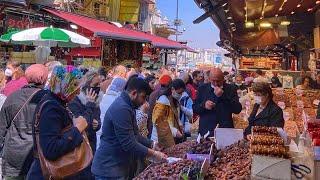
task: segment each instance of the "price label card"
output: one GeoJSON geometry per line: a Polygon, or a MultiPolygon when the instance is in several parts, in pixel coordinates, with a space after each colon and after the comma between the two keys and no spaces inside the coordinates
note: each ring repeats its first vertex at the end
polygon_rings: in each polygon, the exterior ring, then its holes
{"type": "Polygon", "coordinates": [[[243,129],[225,128],[217,128],[215,129],[215,133],[216,143],[217,149],[222,149],[239,141],[243,139],[243,129]]]}
{"type": "Polygon", "coordinates": [[[313,101],[313,104],[317,106],[319,105],[320,101],[320,100],[317,99],[313,101]]]}

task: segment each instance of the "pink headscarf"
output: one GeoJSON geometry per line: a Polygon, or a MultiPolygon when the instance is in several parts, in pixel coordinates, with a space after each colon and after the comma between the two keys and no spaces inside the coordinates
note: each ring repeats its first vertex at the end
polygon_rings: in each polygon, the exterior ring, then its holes
{"type": "Polygon", "coordinates": [[[41,64],[34,64],[32,65],[26,69],[25,74],[26,80],[27,78],[28,83],[45,84],[47,80],[48,75],[48,71],[47,67],[41,64]]]}

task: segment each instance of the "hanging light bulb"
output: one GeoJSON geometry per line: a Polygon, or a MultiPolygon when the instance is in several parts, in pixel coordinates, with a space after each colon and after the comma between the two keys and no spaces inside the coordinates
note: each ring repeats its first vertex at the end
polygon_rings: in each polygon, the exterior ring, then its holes
{"type": "Polygon", "coordinates": [[[280,15],[276,14],[275,17],[278,17],[280,15]]]}
{"type": "Polygon", "coordinates": [[[254,27],[254,23],[250,21],[246,21],[248,22],[245,22],[245,27],[248,28],[253,28],[254,27]]]}
{"type": "Polygon", "coordinates": [[[301,6],[300,2],[297,6],[297,8],[301,7],[301,6]]]}
{"type": "Polygon", "coordinates": [[[313,10],[314,9],[310,8],[307,10],[309,12],[313,10]]]}
{"type": "Polygon", "coordinates": [[[292,15],[296,13],[294,12],[293,10],[291,13],[292,15]]]}
{"type": "Polygon", "coordinates": [[[316,3],[316,4],[320,4],[320,0],[317,0],[316,3]]]}

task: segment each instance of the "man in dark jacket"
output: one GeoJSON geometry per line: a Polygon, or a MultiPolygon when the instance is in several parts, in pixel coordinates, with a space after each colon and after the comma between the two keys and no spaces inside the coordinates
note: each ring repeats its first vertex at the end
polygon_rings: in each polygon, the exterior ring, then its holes
{"type": "Polygon", "coordinates": [[[140,135],[139,132],[135,117],[135,110],[146,101],[146,97],[150,92],[150,88],[144,80],[140,78],[132,78],[128,81],[125,92],[124,92],[115,100],[106,113],[102,128],[102,133],[100,145],[96,152],[92,166],[92,172],[95,176],[96,180],[119,179],[133,179],[136,165],[138,158],[144,158],[147,156],[151,156],[159,160],[165,160],[167,156],[162,153],[151,149],[154,143],[140,135]]]}
{"type": "Polygon", "coordinates": [[[221,70],[217,68],[213,68],[210,72],[209,79],[211,83],[205,84],[199,87],[198,94],[195,102],[193,106],[193,111],[200,116],[199,129],[199,133],[204,136],[209,130],[210,136],[214,136],[214,130],[218,124],[220,128],[234,128],[232,117],[232,113],[237,114],[241,112],[242,108],[236,91],[235,86],[224,83],[224,78],[223,74],[221,70]]]}

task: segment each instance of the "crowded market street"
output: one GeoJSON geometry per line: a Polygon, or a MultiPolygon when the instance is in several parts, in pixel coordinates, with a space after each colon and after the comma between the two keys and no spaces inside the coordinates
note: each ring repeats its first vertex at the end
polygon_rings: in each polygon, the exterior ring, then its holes
{"type": "Polygon", "coordinates": [[[222,180],[273,179],[282,180],[301,179],[320,180],[320,0],[279,0],[275,1],[259,0],[196,0],[192,1],[164,0],[0,0],[0,180],[132,180],[181,180],[222,180]]]}

